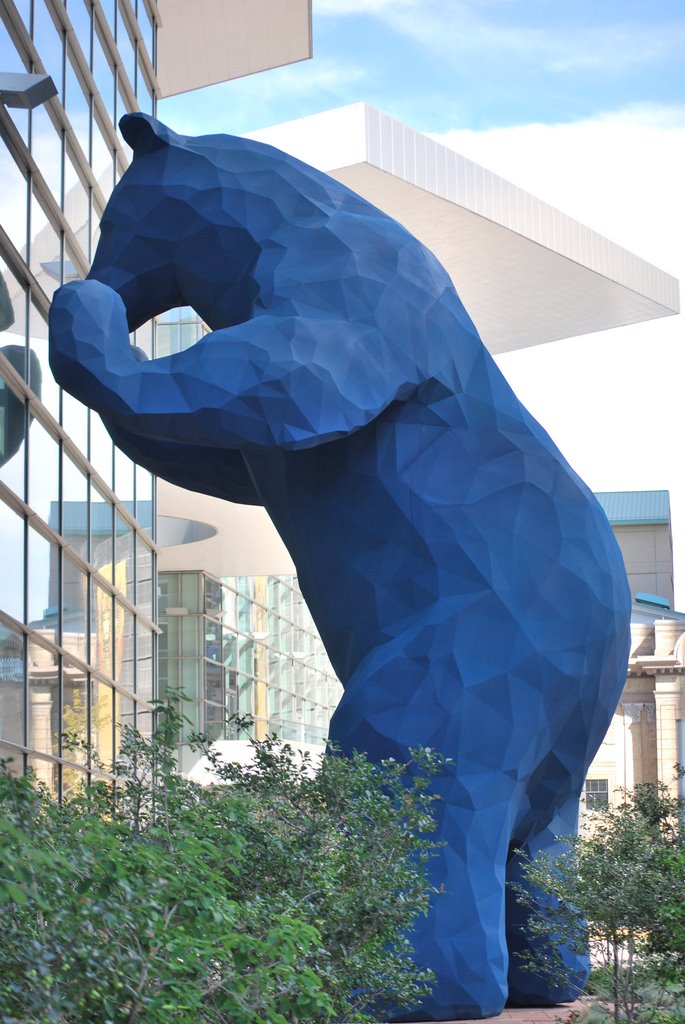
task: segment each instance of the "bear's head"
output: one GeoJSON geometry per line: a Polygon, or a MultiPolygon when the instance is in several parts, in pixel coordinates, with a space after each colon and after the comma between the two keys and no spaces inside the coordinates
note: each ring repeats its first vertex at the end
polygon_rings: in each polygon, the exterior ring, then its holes
{"type": "Polygon", "coordinates": [[[124,301],[131,331],[158,313],[183,305],[190,305],[214,329],[248,320],[258,290],[252,274],[262,248],[247,225],[245,191],[230,164],[240,165],[244,141],[230,136],[195,138],[180,136],[150,116],[138,113],[124,116],[119,126],[134,155],[131,164],[113,191],[101,221],[100,237],[89,277],[112,287],[124,301]]]}

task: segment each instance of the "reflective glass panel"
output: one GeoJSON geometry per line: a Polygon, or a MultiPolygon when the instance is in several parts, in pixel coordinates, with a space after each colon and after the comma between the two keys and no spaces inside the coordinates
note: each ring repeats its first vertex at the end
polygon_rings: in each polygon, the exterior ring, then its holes
{"type": "MultiPolygon", "coordinates": [[[[113,188],[113,154],[108,144],[102,135],[95,118],[92,124],[92,170],[107,200],[113,188]]],[[[98,218],[94,216],[92,230],[96,231],[98,218]]]]}
{"type": "Polygon", "coordinates": [[[203,610],[202,605],[204,599],[204,595],[201,585],[202,578],[200,574],[196,573],[185,573],[181,575],[181,606],[186,608],[190,612],[198,612],[203,610]]]}
{"type": "Polygon", "coordinates": [[[151,631],[138,620],[137,625],[136,677],[136,693],[140,699],[150,701],[153,696],[152,652],[153,648],[151,631]]]}
{"type": "MultiPolygon", "coordinates": [[[[85,95],[78,77],[74,69],[74,58],[71,46],[69,45],[66,78],[66,109],[72,127],[76,135],[78,143],[84,158],[88,163],[90,152],[90,96],[85,95]]],[[[81,41],[82,47],[87,47],[87,42],[81,41]]],[[[85,9],[82,3],[80,8],[85,9]]]]}
{"type": "Polygon", "coordinates": [[[83,0],[67,0],[67,11],[70,21],[75,32],[76,40],[88,64],[90,63],[91,8],[90,3],[86,4],[83,0]]]}
{"type": "Polygon", "coordinates": [[[124,502],[133,514],[134,508],[134,464],[121,450],[114,446],[114,485],[113,489],[120,500],[124,502]]]}
{"type": "Polygon", "coordinates": [[[0,206],[2,226],[19,252],[26,256],[27,230],[28,188],[26,179],[4,145],[0,149],[0,174],[3,186],[0,198],[0,206]]]}
{"type": "Polygon", "coordinates": [[[62,425],[64,429],[83,454],[87,456],[88,444],[88,409],[65,391],[62,391],[62,425]]]}
{"type": "Polygon", "coordinates": [[[135,91],[136,67],[136,57],[134,47],[126,27],[124,18],[120,9],[117,21],[117,31],[116,38],[117,48],[122,59],[125,71],[132,89],[135,91]]]}
{"type": "Polygon", "coordinates": [[[27,762],[35,778],[37,783],[45,786],[53,796],[56,796],[58,791],[59,767],[57,763],[42,757],[36,756],[29,756],[27,762]]]}
{"type": "Polygon", "coordinates": [[[120,749],[122,734],[122,730],[126,727],[132,728],[135,724],[135,705],[133,700],[116,690],[114,695],[115,705],[116,724],[115,733],[117,756],[120,749]]]}
{"type": "Polygon", "coordinates": [[[62,84],[62,70],[63,40],[62,33],[58,31],[45,5],[45,0],[33,0],[34,5],[33,26],[33,38],[34,42],[47,73],[51,76],[61,98],[62,84]]]}
{"type": "Polygon", "coordinates": [[[62,484],[63,490],[62,513],[62,536],[83,559],[88,560],[88,493],[87,478],[71,460],[64,450],[62,457],[63,475],[62,484]]]}
{"type": "Polygon", "coordinates": [[[29,345],[28,382],[31,388],[55,419],[59,420],[60,404],[60,390],[53,377],[49,365],[47,323],[35,305],[31,304],[29,308],[29,345]]]}
{"type": "Polygon", "coordinates": [[[112,580],[112,566],[113,546],[112,542],[113,520],[113,507],[96,486],[91,482],[91,502],[90,506],[91,522],[91,551],[90,560],[95,567],[100,570],[107,579],[112,580]]]}
{"type": "Polygon", "coordinates": [[[120,685],[132,691],[134,687],[134,641],[135,619],[131,612],[117,601],[115,607],[115,678],[120,685]]]}
{"type": "Polygon", "coordinates": [[[136,519],[145,530],[152,535],[152,490],[153,486],[151,473],[139,466],[135,466],[135,473],[136,499],[136,509],[135,511],[136,519]]]}
{"type": "Polygon", "coordinates": [[[0,574],[0,608],[19,621],[23,620],[24,614],[24,519],[16,514],[0,499],[0,549],[3,555],[3,570],[0,574]]]}
{"type": "Polygon", "coordinates": [[[31,194],[31,214],[30,269],[50,299],[61,282],[61,240],[60,235],[48,220],[35,194],[31,194]]]}
{"type": "Polygon", "coordinates": [[[91,583],[91,647],[90,656],[91,664],[105,674],[111,677],[113,669],[113,596],[92,578],[91,583]]]}
{"type": "Polygon", "coordinates": [[[61,727],[59,700],[59,660],[56,652],[48,649],[29,638],[28,650],[29,724],[28,745],[35,750],[53,756],[59,756],[61,727]]]}
{"type": "Polygon", "coordinates": [[[134,533],[124,518],[115,511],[115,528],[116,532],[115,541],[116,548],[115,561],[115,585],[131,602],[135,604],[134,573],[134,533]]]}
{"type": "Polygon", "coordinates": [[[69,557],[65,551],[63,557],[63,628],[62,643],[64,648],[84,662],[88,661],[87,641],[88,629],[87,621],[88,599],[88,577],[69,557]]]}
{"type": "Polygon", "coordinates": [[[54,641],[59,638],[60,612],[59,587],[59,548],[29,525],[28,536],[28,611],[27,620],[30,625],[44,634],[47,639],[54,641]]]}
{"type": "MultiPolygon", "coordinates": [[[[45,107],[41,105],[33,109],[31,116],[32,152],[41,174],[57,203],[61,204],[63,132],[57,130],[49,116],[45,107]]],[[[35,240],[35,230],[38,226],[37,222],[32,225],[33,239],[35,240]]]]}
{"type": "Polygon", "coordinates": [[[24,640],[23,635],[8,628],[0,622],[0,738],[20,745],[24,745],[24,640]]]}
{"type": "Polygon", "coordinates": [[[105,55],[102,43],[96,27],[93,37],[93,55],[92,72],[98,90],[107,110],[110,120],[114,125],[114,97],[115,85],[113,72],[105,55]]]}
{"type": "MultiPolygon", "coordinates": [[[[90,190],[84,186],[71,159],[67,157],[65,161],[65,215],[75,234],[84,255],[87,258],[90,241],[90,190]]],[[[76,261],[70,259],[65,267],[65,281],[75,279],[80,276],[76,261]]]]}
{"type": "Polygon", "coordinates": [[[152,551],[136,532],[136,593],[135,604],[149,619],[153,619],[152,598],[152,581],[153,559],[152,551]]]}
{"type": "Polygon", "coordinates": [[[106,770],[111,768],[113,752],[114,691],[112,687],[98,680],[92,680],[91,709],[91,744],[98,763],[106,770]]]}
{"type": "Polygon", "coordinates": [[[27,500],[32,509],[55,530],[59,530],[59,467],[60,451],[58,442],[47,432],[40,422],[34,419],[30,426],[30,448],[28,493],[27,500]]]}
{"type": "Polygon", "coordinates": [[[144,44],[151,62],[153,61],[154,48],[153,47],[153,26],[145,4],[142,0],[137,0],[136,9],[138,23],[143,39],[144,44]]]}
{"type": "Polygon", "coordinates": [[[93,466],[106,484],[113,489],[113,444],[98,414],[91,410],[90,419],[90,453],[89,458],[93,466]]]}
{"type": "Polygon", "coordinates": [[[84,763],[83,751],[74,744],[79,743],[87,744],[88,736],[87,677],[83,669],[66,657],[63,660],[62,674],[63,678],[63,732],[68,734],[70,739],[63,743],[63,756],[78,763],[84,763]]]}
{"type": "MultiPolygon", "coordinates": [[[[25,435],[27,411],[25,402],[12,391],[0,375],[0,479],[21,498],[25,498],[25,435]]],[[[3,353],[13,364],[25,360],[25,350],[23,346],[10,344],[3,346],[3,353]]]]}

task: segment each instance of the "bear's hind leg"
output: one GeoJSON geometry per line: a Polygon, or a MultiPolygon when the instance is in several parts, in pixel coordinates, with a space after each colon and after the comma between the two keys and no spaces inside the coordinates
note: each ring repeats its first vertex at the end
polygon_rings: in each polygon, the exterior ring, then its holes
{"type": "Polygon", "coordinates": [[[575,1000],[581,994],[589,975],[589,955],[561,943],[548,943],[542,938],[534,936],[528,926],[531,912],[517,900],[516,886],[533,895],[537,906],[553,905],[553,901],[546,894],[532,890],[526,881],[523,869],[526,860],[533,859],[540,853],[551,855],[563,851],[564,847],[557,837],[576,835],[579,797],[575,794],[568,798],[549,825],[519,844],[520,853],[513,852],[517,845],[514,841],[507,865],[507,890],[506,895],[507,939],[509,951],[508,1004],[514,1006],[550,1006],[575,1000]],[[530,963],[548,963],[552,969],[530,970],[530,963]]]}
{"type": "MultiPolygon", "coordinates": [[[[437,830],[431,836],[444,845],[429,865],[430,881],[438,892],[426,917],[419,917],[409,936],[418,966],[432,969],[436,978],[432,993],[416,1008],[398,1006],[384,1017],[397,1021],[442,1021],[493,1017],[502,1011],[506,997],[507,958],[504,899],[505,866],[511,830],[509,779],[494,787],[492,774],[473,765],[473,772],[462,774],[458,756],[431,779],[431,788],[436,797],[437,830]]],[[[412,659],[401,654],[364,673],[358,672],[349,683],[331,723],[330,735],[343,751],[364,750],[373,761],[389,757],[409,762],[412,747],[425,746],[444,750],[445,736],[459,736],[462,710],[457,704],[454,679],[433,665],[429,674],[412,659]]]]}

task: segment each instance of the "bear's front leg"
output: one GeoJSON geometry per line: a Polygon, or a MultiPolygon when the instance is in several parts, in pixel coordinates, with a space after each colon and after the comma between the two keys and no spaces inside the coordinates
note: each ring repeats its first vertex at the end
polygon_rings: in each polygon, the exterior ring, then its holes
{"type": "Polygon", "coordinates": [[[462,719],[465,710],[456,679],[439,667],[419,667],[414,660],[401,653],[375,668],[362,664],[349,683],[331,722],[331,738],[345,752],[364,750],[373,761],[390,757],[408,762],[411,747],[432,747],[453,758],[430,783],[436,797],[437,830],[432,837],[444,844],[429,867],[430,881],[439,891],[427,916],[418,919],[409,937],[417,964],[431,969],[436,977],[432,994],[417,1007],[396,1007],[392,1016],[397,1021],[453,1020],[490,1017],[500,1013],[506,1001],[508,956],[505,938],[505,865],[511,830],[511,811],[515,782],[506,776],[495,779],[491,771],[461,759],[455,748],[464,734],[472,742],[476,732],[481,749],[487,749],[486,722],[462,719]]]}
{"type": "Polygon", "coordinates": [[[94,280],[82,280],[68,283],[55,292],[50,311],[50,365],[57,381],[76,398],[90,405],[101,405],[117,407],[121,405],[121,396],[113,385],[124,367],[135,359],[129,340],[129,331],[125,306],[119,295],[106,285],[94,280]]]}

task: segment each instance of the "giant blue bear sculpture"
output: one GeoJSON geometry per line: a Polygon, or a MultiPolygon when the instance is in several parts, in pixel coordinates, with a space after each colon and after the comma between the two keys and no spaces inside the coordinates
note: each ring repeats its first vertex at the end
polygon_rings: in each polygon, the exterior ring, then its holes
{"type": "MultiPolygon", "coordinates": [[[[133,459],[176,484],[238,502],[264,505],[291,553],[303,592],[345,691],[330,734],[344,750],[363,749],[373,758],[407,758],[411,746],[435,747],[453,759],[435,781],[442,846],[431,875],[443,892],[412,934],[417,959],[437,975],[433,995],[416,1010],[395,1014],[405,1020],[488,1017],[506,1003],[552,1003],[569,995],[522,971],[515,953],[529,942],[505,882],[519,876],[518,848],[532,855],[574,829],[585,772],[607,729],[625,678],[630,602],[621,558],[604,513],[543,430],[519,403],[486,351],[443,266],[398,223],[328,176],[264,144],[228,136],[181,137],[145,114],[124,117],[120,127],[135,156],[107,205],[93,267],[86,281],[70,283],[56,293],[51,312],[51,365],[59,383],[102,415],[115,442],[133,459]],[[128,333],[159,313],[181,304],[192,306],[213,331],[187,351],[145,362],[137,358],[128,333]]],[[[584,963],[570,961],[581,977],[584,963]]]]}

